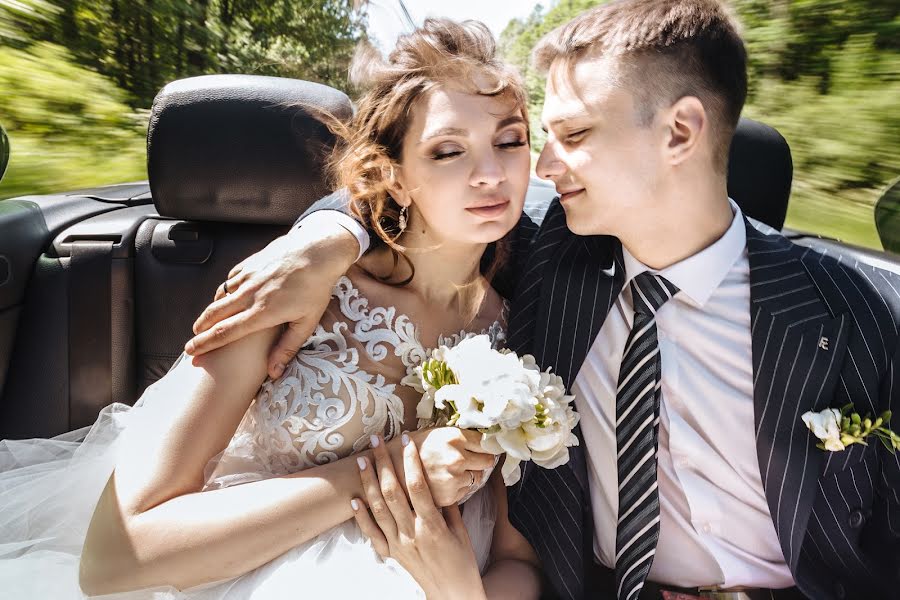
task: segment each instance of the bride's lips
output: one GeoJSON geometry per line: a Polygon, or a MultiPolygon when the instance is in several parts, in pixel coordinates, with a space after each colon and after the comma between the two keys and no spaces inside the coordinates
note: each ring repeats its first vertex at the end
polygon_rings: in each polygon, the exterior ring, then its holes
{"type": "Polygon", "coordinates": [[[499,199],[499,200],[484,204],[479,206],[466,208],[466,210],[477,216],[484,218],[491,218],[499,216],[505,211],[510,202],[508,199],[499,199]]]}
{"type": "Polygon", "coordinates": [[[582,193],[585,189],[578,189],[576,190],[567,191],[565,192],[559,191],[560,197],[560,202],[564,203],[582,193]]]}

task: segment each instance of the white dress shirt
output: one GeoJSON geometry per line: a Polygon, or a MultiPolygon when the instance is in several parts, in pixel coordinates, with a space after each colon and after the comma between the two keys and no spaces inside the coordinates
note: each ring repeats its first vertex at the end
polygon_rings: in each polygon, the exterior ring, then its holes
{"type": "MultiPolygon", "coordinates": [[[[783,556],[761,482],[755,438],[751,344],[749,271],[744,220],[740,209],[732,201],[733,221],[726,233],[707,249],[658,272],[681,290],[659,310],[656,318],[661,361],[661,411],[658,460],[660,511],[660,537],[649,577],[654,582],[686,587],[713,585],[776,588],[793,586],[793,579],[783,556]]],[[[629,283],[633,277],[649,269],[623,249],[626,282],[573,384],[585,443],[595,529],[595,559],[608,567],[614,567],[616,528],[618,505],[615,426],[615,399],[620,362],[634,316],[629,283]]]]}

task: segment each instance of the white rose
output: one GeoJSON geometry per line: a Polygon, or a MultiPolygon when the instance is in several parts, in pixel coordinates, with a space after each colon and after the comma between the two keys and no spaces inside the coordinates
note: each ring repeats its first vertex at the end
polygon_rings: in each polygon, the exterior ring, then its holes
{"type": "Polygon", "coordinates": [[[456,426],[465,429],[474,429],[487,428],[494,424],[494,420],[482,410],[482,399],[487,391],[483,386],[461,383],[443,386],[435,395],[435,405],[440,409],[446,407],[448,402],[453,402],[459,415],[456,426]]]}
{"type": "Polygon", "coordinates": [[[501,469],[501,474],[504,480],[504,483],[507,487],[516,484],[519,480],[521,476],[521,471],[519,467],[521,461],[513,458],[508,455],[507,456],[501,469]]]}
{"type": "Polygon", "coordinates": [[[514,460],[519,461],[528,461],[531,457],[531,453],[527,443],[527,437],[521,428],[509,430],[502,430],[492,433],[483,434],[481,445],[485,451],[494,454],[500,454],[505,452],[507,455],[506,461],[514,460]]]}
{"type": "Polygon", "coordinates": [[[567,422],[557,422],[549,424],[542,428],[538,427],[532,423],[526,424],[523,428],[528,439],[528,444],[532,451],[531,459],[538,465],[545,468],[552,469],[567,463],[569,458],[568,447],[578,445],[578,440],[567,422]]]}
{"type": "Polygon", "coordinates": [[[443,359],[451,370],[460,378],[471,378],[477,381],[488,381],[500,374],[513,372],[513,368],[518,367],[518,361],[514,355],[504,355],[494,350],[487,335],[478,335],[463,340],[456,346],[447,350],[443,359]]]}
{"type": "Polygon", "coordinates": [[[433,391],[428,391],[424,393],[422,398],[417,405],[416,412],[417,419],[424,420],[430,419],[434,416],[435,400],[435,396],[433,391]]]}
{"type": "Polygon", "coordinates": [[[811,411],[803,414],[801,418],[810,430],[818,439],[822,441],[825,448],[830,451],[841,451],[845,449],[845,445],[841,441],[840,425],[841,413],[838,409],[829,408],[817,413],[811,411]]]}
{"type": "Polygon", "coordinates": [[[526,461],[530,459],[530,451],[527,445],[527,439],[522,430],[518,428],[514,430],[504,430],[494,433],[484,434],[481,441],[482,448],[487,452],[494,454],[507,453],[501,471],[506,487],[513,485],[520,479],[520,472],[519,465],[521,461],[526,461]]]}
{"type": "Polygon", "coordinates": [[[415,368],[409,369],[407,375],[401,379],[401,385],[409,386],[418,392],[424,394],[426,391],[424,382],[422,380],[422,370],[421,365],[415,368]]]}
{"type": "Polygon", "coordinates": [[[539,374],[523,368],[517,356],[511,353],[502,353],[492,349],[487,335],[469,337],[447,352],[444,357],[448,367],[458,376],[459,384],[445,386],[435,394],[435,404],[439,409],[445,407],[447,401],[453,401],[460,415],[458,426],[464,428],[486,428],[496,424],[509,428],[518,427],[521,423],[534,417],[536,404],[534,390],[540,380],[539,374]]]}

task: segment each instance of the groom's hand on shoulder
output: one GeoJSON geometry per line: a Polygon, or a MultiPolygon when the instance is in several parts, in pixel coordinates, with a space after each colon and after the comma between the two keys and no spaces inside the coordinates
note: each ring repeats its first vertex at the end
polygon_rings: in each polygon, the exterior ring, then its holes
{"type": "Polygon", "coordinates": [[[291,359],[314,330],[329,302],[334,283],[353,263],[359,253],[359,245],[354,236],[338,225],[325,222],[307,225],[303,225],[274,240],[263,249],[235,266],[224,283],[217,290],[214,301],[205,309],[193,325],[194,337],[185,345],[185,352],[193,356],[204,354],[258,331],[285,324],[285,329],[271,351],[268,360],[268,374],[274,378],[280,376],[286,363],[291,359]]]}

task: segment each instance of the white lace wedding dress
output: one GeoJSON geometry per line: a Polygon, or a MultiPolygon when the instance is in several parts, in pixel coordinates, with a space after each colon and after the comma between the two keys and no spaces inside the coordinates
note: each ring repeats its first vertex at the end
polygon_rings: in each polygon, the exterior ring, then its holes
{"type": "MultiPolygon", "coordinates": [[[[394,308],[371,305],[346,276],[335,285],[331,302],[315,333],[278,380],[266,379],[226,449],[207,467],[206,490],[300,471],[368,448],[370,434],[381,433],[388,439],[415,425],[416,392],[398,382],[427,355],[412,320],[394,308]]],[[[140,421],[142,408],[152,402],[157,385],[151,386],[133,408],[116,403],[103,410],[93,426],[53,438],[0,442],[0,598],[54,600],[83,598],[77,583],[81,549],[94,506],[115,464],[117,441],[140,421]]],[[[167,588],[110,596],[117,598],[216,600],[235,599],[273,600],[304,598],[421,598],[423,593],[407,572],[393,560],[381,561],[353,521],[348,521],[240,577],[184,591],[167,588]]],[[[464,504],[463,514],[481,569],[486,567],[495,515],[488,488],[482,489],[464,504]]],[[[505,340],[502,315],[494,312],[493,321],[479,315],[474,333],[487,333],[498,348],[505,340]]],[[[468,333],[462,332],[440,340],[450,346],[468,333]]]]}

